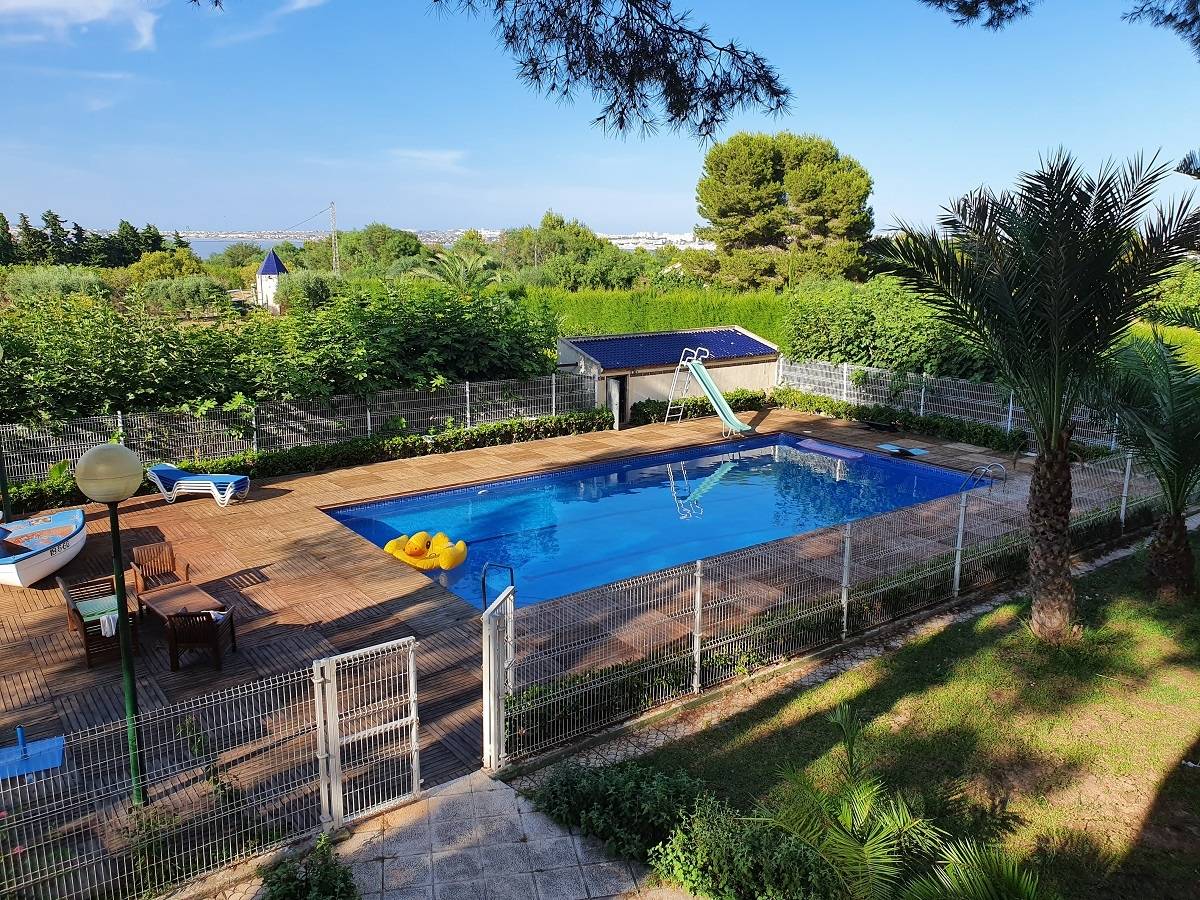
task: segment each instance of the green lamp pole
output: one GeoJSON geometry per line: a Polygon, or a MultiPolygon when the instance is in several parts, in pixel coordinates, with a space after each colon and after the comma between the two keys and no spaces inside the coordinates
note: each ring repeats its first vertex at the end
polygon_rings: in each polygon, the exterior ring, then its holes
{"type": "Polygon", "coordinates": [[[145,803],[136,720],[138,711],[133,656],[133,642],[129,618],[118,514],[118,503],[134,495],[142,483],[143,469],[141,460],[133,451],[119,444],[102,444],[91,449],[82,456],[75,467],[75,480],[82,493],[90,499],[108,506],[113,556],[113,571],[118,619],[118,627],[126,716],[128,753],[134,805],[139,807],[145,803]]]}

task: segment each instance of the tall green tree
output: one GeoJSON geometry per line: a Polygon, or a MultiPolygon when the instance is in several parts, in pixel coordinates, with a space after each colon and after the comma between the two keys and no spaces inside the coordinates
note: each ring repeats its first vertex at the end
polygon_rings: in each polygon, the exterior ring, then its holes
{"type": "Polygon", "coordinates": [[[18,249],[11,230],[9,221],[4,214],[0,212],[0,265],[9,265],[18,262],[18,249]]]}
{"type": "Polygon", "coordinates": [[[74,264],[86,264],[87,258],[87,246],[88,232],[77,222],[73,222],[68,241],[68,253],[70,262],[74,264]]]}
{"type": "Polygon", "coordinates": [[[774,135],[739,133],[709,149],[697,189],[698,211],[711,225],[696,228],[697,236],[713,240],[721,252],[754,249],[820,250],[843,243],[858,249],[869,237],[874,223],[868,201],[873,181],[859,162],[842,154],[833,143],[821,137],[783,132],[774,135]]]}
{"type": "Polygon", "coordinates": [[[140,232],[140,236],[142,253],[152,253],[162,251],[165,245],[165,241],[159,229],[152,224],[148,224],[144,225],[140,232]]]}
{"type": "Polygon", "coordinates": [[[30,265],[43,265],[50,262],[49,240],[44,232],[33,227],[26,213],[19,213],[17,233],[18,261],[30,265]]]}
{"type": "Polygon", "coordinates": [[[57,265],[63,265],[71,263],[69,241],[69,236],[64,219],[51,210],[46,210],[42,215],[43,228],[46,235],[47,256],[50,263],[57,265]]]}
{"type": "Polygon", "coordinates": [[[1200,217],[1187,198],[1151,212],[1154,192],[1171,171],[1169,166],[1137,158],[1122,166],[1106,163],[1094,177],[1083,172],[1071,155],[1059,150],[1034,172],[1021,175],[1014,191],[997,194],[982,188],[948,207],[937,231],[901,225],[900,236],[879,250],[881,260],[981,349],[1016,395],[1026,415],[1037,450],[1028,497],[1032,630],[1042,639],[1056,644],[1074,636],[1075,591],[1070,575],[1071,452],[1072,416],[1085,390],[1106,370],[1118,345],[1155,289],[1200,241],[1200,217]]]}
{"type": "Polygon", "coordinates": [[[774,136],[765,134],[738,133],[712,146],[706,154],[702,175],[696,190],[699,214],[711,225],[695,228],[697,236],[714,241],[720,251],[784,246],[783,205],[785,200],[782,163],[774,136]]]}
{"type": "Polygon", "coordinates": [[[172,243],[172,249],[179,250],[188,250],[191,246],[190,242],[183,238],[177,230],[172,232],[171,245],[172,243]]]}
{"type": "Polygon", "coordinates": [[[1118,352],[1109,388],[1114,400],[1122,441],[1155,477],[1163,493],[1163,508],[1147,555],[1147,573],[1153,586],[1165,597],[1192,596],[1196,591],[1195,561],[1184,517],[1194,491],[1200,483],[1200,370],[1185,360],[1180,350],[1166,343],[1157,328],[1152,338],[1128,341],[1118,352]]]}
{"type": "Polygon", "coordinates": [[[143,251],[141,234],[131,223],[123,219],[119,223],[116,232],[108,237],[110,248],[110,264],[116,266],[127,266],[139,260],[143,251]]]}

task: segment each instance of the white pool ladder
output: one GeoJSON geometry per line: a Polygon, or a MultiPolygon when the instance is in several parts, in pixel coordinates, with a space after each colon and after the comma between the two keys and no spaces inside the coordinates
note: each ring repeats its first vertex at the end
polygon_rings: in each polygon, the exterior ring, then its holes
{"type": "Polygon", "coordinates": [[[1007,470],[1002,464],[998,463],[976,465],[966,477],[960,487],[960,492],[973,489],[986,481],[990,487],[998,482],[1003,484],[1007,482],[1007,470]]]}
{"type": "Polygon", "coordinates": [[[681,400],[689,395],[692,374],[687,365],[694,361],[707,359],[711,355],[708,349],[701,347],[696,348],[685,348],[682,352],[674,373],[668,401],[668,406],[663,422],[679,421],[683,418],[684,408],[681,400]]]}

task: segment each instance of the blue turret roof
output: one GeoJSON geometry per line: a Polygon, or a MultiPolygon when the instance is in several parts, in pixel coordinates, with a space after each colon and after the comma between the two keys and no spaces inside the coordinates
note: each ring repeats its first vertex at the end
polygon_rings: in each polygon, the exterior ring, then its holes
{"type": "Polygon", "coordinates": [[[258,273],[260,275],[277,275],[286,274],[287,270],[283,263],[272,248],[268,253],[260,266],[258,273]]]}

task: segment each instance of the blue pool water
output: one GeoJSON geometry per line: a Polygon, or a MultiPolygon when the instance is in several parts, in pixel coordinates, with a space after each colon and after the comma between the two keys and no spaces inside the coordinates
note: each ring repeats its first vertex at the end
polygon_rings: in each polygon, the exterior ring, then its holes
{"type": "Polygon", "coordinates": [[[443,531],[453,540],[465,539],[469,548],[467,560],[454,571],[430,573],[452,592],[477,606],[481,601],[480,575],[486,562],[514,567],[519,605],[527,605],[621,579],[949,495],[961,490],[964,475],[934,466],[785,435],[757,437],[710,446],[579,466],[545,474],[426,493],[329,510],[331,516],[381,548],[399,534],[443,531]]]}

